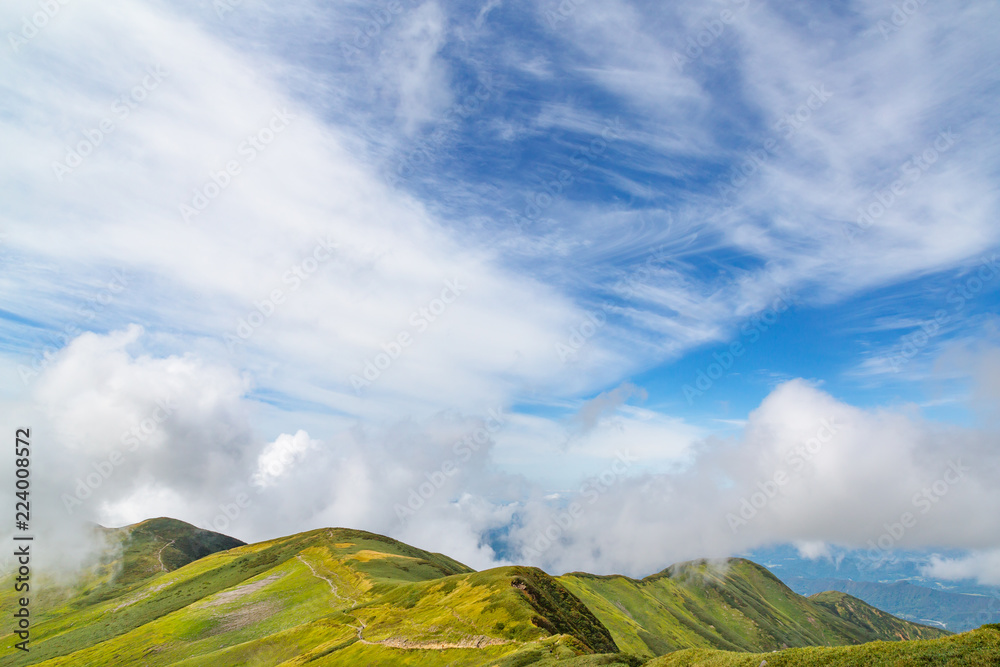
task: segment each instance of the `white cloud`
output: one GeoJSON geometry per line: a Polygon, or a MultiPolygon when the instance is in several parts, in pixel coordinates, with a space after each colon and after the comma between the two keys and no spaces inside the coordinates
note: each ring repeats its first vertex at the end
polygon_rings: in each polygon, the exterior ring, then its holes
{"type": "Polygon", "coordinates": [[[304,459],[310,450],[316,449],[322,444],[318,441],[311,439],[306,431],[300,430],[294,435],[282,434],[273,442],[268,444],[257,458],[257,469],[252,478],[253,485],[265,487],[272,486],[293,466],[304,459]]]}
{"type": "MultiPolygon", "coordinates": [[[[63,263],[94,273],[122,265],[136,280],[109,311],[117,323],[150,322],[165,347],[222,357],[257,374],[279,362],[268,384],[293,398],[379,419],[407,409],[426,415],[445,407],[466,408],[492,402],[515,385],[542,382],[576,391],[557,377],[566,374],[553,348],[579,318],[579,310],[556,290],[502,268],[493,257],[466,247],[460,237],[442,229],[415,200],[384,185],[339,127],[325,124],[280,91],[263,65],[241,57],[192,25],[148,7],[126,3],[81,3],[76,11],[105,46],[89,54],[86,69],[74,71],[76,34],[67,19],[65,39],[33,43],[34,56],[4,70],[5,84],[23,92],[3,132],[24,147],[18,173],[42,199],[7,191],[18,215],[9,219],[10,246],[30,261],[63,263]],[[50,166],[107,113],[107,94],[128,92],[156,64],[170,75],[60,184],[50,166]],[[360,401],[348,380],[403,332],[416,340],[360,401]],[[235,159],[241,171],[211,204],[186,225],[178,206],[195,204],[195,190],[214,192],[211,179],[235,159]],[[434,325],[423,328],[414,315],[439,295],[446,281],[458,280],[469,287],[434,325]],[[247,342],[230,355],[223,340],[260,309],[277,289],[282,299],[247,342]],[[295,116],[264,150],[251,152],[246,137],[266,130],[276,111],[295,116]],[[303,281],[290,272],[310,263],[319,238],[339,244],[334,256],[303,281]]],[[[412,47],[434,52],[445,18],[430,3],[407,15],[412,47]]],[[[45,314],[44,300],[11,289],[12,306],[27,314],[45,314]]],[[[59,278],[40,273],[32,281],[59,304],[59,278]]],[[[612,376],[607,368],[584,381],[592,386],[612,376]]],[[[407,101],[408,110],[438,108],[407,101]]],[[[598,355],[605,369],[616,355],[598,355]]]]}
{"type": "Polygon", "coordinates": [[[209,504],[216,493],[223,491],[247,468],[244,451],[257,446],[251,434],[249,405],[243,400],[249,386],[233,368],[207,364],[192,355],[155,357],[143,352],[143,329],[134,326],[105,336],[85,333],[61,351],[39,378],[33,396],[44,421],[39,430],[52,445],[44,450],[41,479],[53,507],[39,514],[57,525],[84,518],[107,523],[120,522],[130,512],[150,511],[157,517],[172,510],[191,518],[199,504],[209,504]],[[155,509],[165,497],[170,501],[155,509]]]}
{"type": "MultiPolygon", "coordinates": [[[[851,21],[818,4],[800,11],[742,2],[713,6],[695,3],[666,6],[615,2],[581,6],[552,32],[597,63],[591,68],[602,89],[622,104],[642,110],[625,118],[622,170],[642,170],[695,183],[706,177],[707,163],[724,166],[718,184],[728,187],[731,173],[737,181],[731,192],[683,193],[684,204],[672,203],[662,212],[676,216],[675,230],[689,226],[702,233],[697,248],[703,254],[726,248],[743,257],[756,257],[762,264],[721,289],[690,267],[657,276],[642,294],[667,310],[662,317],[645,303],[636,306],[638,323],[652,332],[663,356],[671,356],[706,341],[722,339],[735,323],[733,313],[772,298],[782,289],[807,294],[813,302],[830,303],[875,287],[978,262],[982,250],[1000,243],[995,219],[1000,201],[989,176],[997,170],[997,157],[985,134],[996,121],[995,105],[966,98],[967,91],[994,86],[995,73],[977,67],[987,53],[996,56],[997,44],[975,27],[996,19],[996,8],[972,2],[955,11],[925,6],[900,30],[883,40],[876,27],[880,19],[888,20],[892,9],[875,2],[857,3],[851,21]],[[905,191],[864,231],[857,224],[859,208],[878,202],[874,195],[902,177],[905,191]],[[694,61],[678,68],[673,56],[707,34],[711,42],[694,61]],[[714,38],[705,26],[726,9],[736,17],[714,38]],[[646,133],[682,139],[648,152],[646,133]],[[958,139],[943,151],[932,148],[940,135],[952,131],[958,139]],[[912,160],[926,151],[937,152],[933,164],[912,160]],[[736,179],[744,162],[754,172],[736,179]],[[740,82],[735,89],[719,80],[740,82]]],[[[576,239],[598,212],[581,213],[569,207],[555,215],[576,239]]],[[[615,246],[623,255],[650,242],[645,235],[616,227],[615,246]]],[[[583,116],[584,110],[568,108],[560,112],[567,118],[583,116]]]]}
{"type": "Polygon", "coordinates": [[[973,579],[984,585],[1000,586],[1000,550],[979,551],[962,558],[943,558],[939,556],[932,557],[930,564],[923,569],[924,576],[940,579],[951,580],[973,579]]]}
{"type": "Polygon", "coordinates": [[[409,135],[414,133],[421,125],[438,118],[451,102],[451,94],[446,63],[438,55],[446,40],[447,19],[441,6],[432,0],[421,5],[409,14],[399,34],[399,41],[395,49],[385,56],[393,65],[397,78],[394,82],[398,97],[396,108],[398,118],[402,121],[404,132],[409,135]]]}
{"type": "MultiPolygon", "coordinates": [[[[62,441],[88,455],[105,455],[114,449],[162,453],[171,435],[197,429],[197,438],[190,438],[187,446],[194,448],[204,438],[211,438],[227,430],[245,429],[246,417],[239,400],[249,387],[233,369],[210,366],[189,355],[154,358],[147,355],[134,356],[129,350],[138,345],[144,329],[134,325],[127,329],[104,336],[83,334],[60,352],[36,384],[36,398],[46,407],[62,441]]],[[[182,443],[174,442],[173,449],[182,443]]]]}
{"type": "Polygon", "coordinates": [[[798,552],[801,557],[812,560],[816,560],[821,558],[832,559],[832,553],[829,545],[820,541],[812,541],[810,542],[799,542],[795,545],[798,552]]]}
{"type": "MultiPolygon", "coordinates": [[[[800,379],[780,385],[750,414],[739,438],[711,439],[675,418],[623,404],[619,394],[579,405],[588,419],[600,414],[586,433],[573,430],[573,423],[507,412],[500,405],[477,416],[450,411],[425,420],[402,420],[387,426],[363,425],[327,432],[320,442],[302,430],[266,441],[257,434],[247,418],[263,406],[247,398],[247,385],[232,368],[208,365],[194,357],[154,356],[143,349],[150,341],[135,327],[105,336],[85,334],[61,352],[37,383],[37,404],[47,412],[42,434],[51,444],[39,462],[41,495],[53,499],[45,514],[56,525],[83,516],[113,525],[164,513],[249,540],[324,526],[359,526],[429,547],[455,549],[451,554],[479,567],[499,562],[527,560],[553,571],[582,570],[647,574],[677,560],[726,555],[764,544],[795,541],[807,555],[822,556],[826,545],[861,546],[891,537],[890,548],[953,547],[992,549],[1000,540],[991,521],[1000,496],[992,481],[1000,470],[995,434],[925,423],[914,409],[865,410],[847,405],[800,379]],[[143,436],[133,452],[121,443],[130,427],[143,436]],[[63,506],[66,496],[78,498],[71,516],[63,506]],[[165,415],[159,388],[172,397],[165,415]],[[568,434],[580,436],[562,452],[568,434]],[[582,509],[566,520],[574,502],[582,509]]],[[[978,561],[937,563],[935,573],[958,573],[986,568],[978,561]]]]}
{"type": "MultiPolygon", "coordinates": [[[[994,549],[998,540],[983,508],[997,507],[995,433],[927,423],[914,408],[862,410],[800,380],[778,386],[747,419],[740,438],[714,439],[676,414],[626,404],[622,391],[582,401],[702,344],[723,338],[743,319],[791,291],[819,305],[931,272],[958,268],[998,242],[993,97],[996,40],[981,28],[996,22],[996,6],[971,2],[955,10],[925,6],[907,27],[884,40],[874,29],[886,6],[860,2],[848,21],[813,7],[838,40],[819,39],[797,10],[752,4],[699,61],[677,69],[673,56],[716,10],[702,5],[583,4],[541,44],[480,42],[508,12],[486,3],[487,31],[454,29],[465,14],[447,2],[418,3],[396,16],[350,65],[294,50],[313,39],[336,52],[368,20],[362,3],[280,5],[262,2],[217,21],[178,3],[169,8],[123,0],[74,0],[17,54],[0,49],[0,86],[9,91],[0,120],[3,248],[7,259],[0,286],[17,335],[3,361],[27,364],[45,332],[81,329],[24,393],[6,387],[4,413],[36,415],[54,446],[40,457],[41,482],[59,499],[96,473],[100,482],[78,512],[109,523],[167,513],[257,539],[323,525],[350,525],[393,534],[480,565],[518,555],[552,525],[554,506],[583,498],[587,509],[536,561],[548,567],[646,573],[681,558],[720,555],[770,541],[866,546],[908,511],[919,515],[898,543],[994,549]],[[499,158],[473,145],[467,173],[431,170],[412,192],[388,187],[378,173],[392,151],[417,144],[469,82],[493,73],[495,110],[470,121],[506,136],[499,158]],[[614,140],[580,172],[575,186],[511,241],[496,231],[494,200],[533,192],[617,118],[614,140]],[[774,124],[808,104],[816,85],[832,93],[727,202],[698,188],[775,134],[774,124]],[[960,138],[853,244],[843,233],[874,194],[950,126],[960,138]],[[404,523],[394,509],[457,457],[456,444],[498,407],[510,412],[503,427],[449,475],[404,523]],[[792,464],[788,452],[822,433],[824,419],[838,432],[735,534],[726,517],[792,464]],[[122,268],[130,283],[97,318],[80,315],[89,293],[122,268]],[[565,364],[558,352],[604,298],[608,321],[565,364]],[[923,514],[912,498],[940,480],[958,459],[972,468],[923,514]],[[52,167],[97,141],[93,130],[109,119],[113,126],[67,175],[52,167]],[[523,75],[543,83],[537,100],[507,94],[523,75]],[[139,441],[107,479],[99,471],[131,437],[139,441]],[[480,156],[514,167],[477,182],[480,156]],[[179,209],[215,191],[209,204],[186,223],[179,209]],[[610,185],[634,197],[627,205],[604,192],[610,185]],[[124,117],[111,102],[124,96],[134,104],[124,117]],[[272,475],[271,464],[283,454],[293,462],[272,475]],[[371,382],[356,393],[351,377],[371,382]]],[[[941,358],[975,381],[974,404],[991,420],[997,411],[996,354],[956,356],[941,358]]],[[[16,0],[0,8],[5,25],[38,10],[35,2],[16,0]]],[[[55,500],[48,515],[66,515],[55,500]]]]}
{"type": "MultiPolygon", "coordinates": [[[[1000,466],[994,433],[941,427],[921,420],[914,411],[863,410],[845,404],[799,379],[777,387],[751,415],[741,437],[731,440],[708,439],[692,447],[698,456],[690,466],[669,474],[606,475],[611,485],[589,486],[564,501],[578,501],[584,512],[566,528],[551,529],[558,539],[533,561],[553,571],[573,570],[648,574],[670,563],[691,558],[723,556],[764,544],[796,542],[815,555],[822,555],[821,543],[867,548],[888,533],[891,548],[917,548],[944,545],[969,548],[984,547],[1000,541],[986,509],[1000,507],[1000,494],[990,481],[1000,466]],[[897,535],[894,527],[907,512],[914,520],[897,535]]],[[[511,542],[531,547],[565,510],[535,502],[526,503],[511,542]]]]}

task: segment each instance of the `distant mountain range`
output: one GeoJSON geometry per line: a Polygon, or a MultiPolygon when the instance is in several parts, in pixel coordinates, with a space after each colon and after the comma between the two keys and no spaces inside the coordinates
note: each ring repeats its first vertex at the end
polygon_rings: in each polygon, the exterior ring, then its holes
{"type": "MultiPolygon", "coordinates": [[[[764,568],[746,559],[678,564],[643,580],[575,573],[554,577],[534,567],[505,567],[476,572],[445,555],[427,552],[379,535],[349,529],[321,529],[251,545],[163,517],[116,530],[100,529],[114,547],[70,589],[50,588],[34,598],[31,652],[13,650],[10,634],[0,646],[0,664],[87,667],[113,665],[181,666],[278,665],[378,665],[518,667],[528,666],[751,664],[808,664],[778,661],[798,647],[832,646],[838,649],[805,649],[795,660],[831,655],[811,652],[833,650],[875,661],[842,664],[876,664],[885,656],[905,654],[916,660],[946,654],[959,657],[955,665],[981,665],[1000,656],[1000,627],[954,636],[942,630],[898,619],[844,593],[826,592],[807,598],[795,593],[764,568]]],[[[0,594],[4,609],[13,608],[15,593],[7,581],[0,594]]]]}
{"type": "Polygon", "coordinates": [[[861,582],[832,579],[807,579],[795,577],[785,581],[795,591],[807,595],[824,591],[838,591],[849,594],[902,618],[920,623],[935,625],[954,631],[962,631],[1000,620],[1000,599],[978,595],[940,591],[902,581],[893,583],[861,582]]]}
{"type": "MultiPolygon", "coordinates": [[[[937,580],[923,576],[923,567],[929,562],[927,553],[902,551],[874,563],[861,551],[840,550],[831,558],[806,559],[800,556],[793,546],[780,546],[751,552],[747,556],[764,565],[797,593],[804,595],[833,590],[847,593],[901,618],[960,632],[986,624],[1000,622],[1000,588],[980,585],[970,581],[956,582],[937,580]]],[[[961,552],[947,552],[944,556],[961,556],[961,552]]]]}

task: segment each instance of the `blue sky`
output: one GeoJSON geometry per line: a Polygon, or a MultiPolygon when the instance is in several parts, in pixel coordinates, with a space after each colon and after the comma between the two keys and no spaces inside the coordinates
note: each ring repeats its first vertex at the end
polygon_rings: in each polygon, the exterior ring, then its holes
{"type": "Polygon", "coordinates": [[[972,549],[948,569],[999,579],[1000,528],[988,523],[956,527],[956,518],[999,501],[987,474],[997,468],[997,312],[1000,294],[997,6],[993,3],[772,3],[738,0],[703,3],[397,0],[391,3],[78,1],[51,11],[17,0],[1,9],[0,198],[2,412],[5,424],[30,420],[52,446],[37,464],[52,526],[85,518],[117,525],[164,513],[252,540],[323,525],[347,525],[390,534],[482,566],[513,558],[550,568],[648,573],[680,558],[721,555],[777,542],[863,546],[956,456],[977,463],[970,479],[904,538],[903,547],[972,549]],[[817,477],[792,482],[746,530],[732,531],[728,516],[826,419],[839,415],[848,425],[813,463],[817,477]],[[88,486],[87,476],[145,422],[150,430],[114,473],[88,486]],[[490,424],[490,413],[505,415],[451,475],[434,474],[465,450],[456,444],[490,424]],[[575,502],[588,502],[585,517],[540,542],[555,513],[575,502]],[[259,500],[237,518],[214,519],[244,492],[259,500]],[[586,479],[612,479],[591,504],[586,479]]]}

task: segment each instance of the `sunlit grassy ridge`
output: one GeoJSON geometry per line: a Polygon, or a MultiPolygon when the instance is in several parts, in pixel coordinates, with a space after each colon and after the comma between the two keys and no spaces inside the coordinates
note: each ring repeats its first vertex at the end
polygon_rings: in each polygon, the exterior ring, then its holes
{"type": "MultiPolygon", "coordinates": [[[[34,625],[49,620],[64,619],[71,614],[110,600],[118,600],[116,604],[122,604],[150,578],[176,569],[210,554],[244,545],[242,541],[228,536],[200,529],[183,522],[167,518],[156,518],[121,528],[107,528],[91,525],[92,543],[102,547],[99,553],[82,565],[83,569],[71,578],[72,584],[61,582],[57,585],[35,570],[31,587],[31,610],[34,625]]],[[[19,595],[5,577],[0,583],[0,608],[13,608],[19,595]]]]}
{"type": "Polygon", "coordinates": [[[0,664],[57,666],[158,665],[268,665],[360,665],[520,667],[622,665],[637,667],[658,655],[687,646],[761,651],[787,646],[851,644],[875,639],[935,636],[942,632],[898,620],[846,595],[822,595],[810,600],[794,594],[764,569],[740,559],[722,564],[699,562],[676,566],[643,580],[576,574],[555,578],[536,568],[506,567],[477,572],[444,555],[426,552],[376,534],[346,529],[322,529],[216,552],[191,561],[198,550],[222,546],[221,537],[172,520],[155,520],[131,536],[126,549],[117,555],[116,567],[92,572],[70,595],[36,615],[29,655],[14,651],[9,634],[0,648],[0,664]]]}
{"type": "Polygon", "coordinates": [[[1000,664],[1000,625],[990,625],[962,634],[931,640],[896,642],[878,641],[857,646],[830,648],[815,647],[790,649],[777,652],[752,654],[700,649],[683,650],[651,661],[646,667],[759,667],[766,662],[766,667],[995,667],[1000,664]]]}
{"type": "Polygon", "coordinates": [[[824,645],[844,645],[884,639],[907,639],[940,637],[948,633],[897,619],[848,596],[808,599],[796,594],[764,568],[742,558],[718,563],[702,561],[680,564],[640,581],[621,576],[601,577],[579,573],[564,575],[558,579],[586,603],[610,631],[621,650],[650,657],[685,648],[701,647],[748,651],[768,651],[786,647],[824,645]]]}
{"type": "MultiPolygon", "coordinates": [[[[0,660],[11,665],[204,664],[299,664],[354,664],[384,653],[406,660],[398,664],[435,664],[467,654],[477,660],[514,653],[527,644],[566,634],[552,649],[561,655],[616,651],[609,634],[583,604],[542,571],[531,568],[503,568],[478,573],[446,556],[425,552],[384,537],[360,531],[324,529],[214,553],[172,572],[150,572],[142,584],[121,586],[122,595],[105,599],[87,595],[66,605],[34,627],[30,654],[18,654],[7,645],[0,649],[0,660]]],[[[147,562],[148,552],[132,559],[147,562]]]]}
{"type": "Polygon", "coordinates": [[[905,621],[872,606],[859,599],[845,593],[834,591],[829,591],[809,596],[809,600],[826,608],[834,614],[850,621],[855,625],[868,630],[879,639],[893,640],[934,639],[947,634],[934,627],[917,624],[905,621]]]}

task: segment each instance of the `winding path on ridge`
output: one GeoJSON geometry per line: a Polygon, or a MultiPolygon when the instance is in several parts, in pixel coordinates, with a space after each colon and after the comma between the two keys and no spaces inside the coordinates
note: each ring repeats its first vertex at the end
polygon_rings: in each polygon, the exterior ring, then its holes
{"type": "Polygon", "coordinates": [[[162,552],[168,547],[173,544],[174,544],[175,540],[172,540],[167,543],[158,551],[157,556],[160,566],[162,571],[166,572],[168,571],[164,564],[162,560],[162,552]]]}
{"type": "Polygon", "coordinates": [[[300,555],[297,555],[296,558],[306,565],[314,577],[321,579],[327,583],[335,597],[346,602],[354,602],[340,595],[336,586],[330,579],[319,574],[317,572],[313,566],[300,555]]]}
{"type": "MultiPolygon", "coordinates": [[[[402,638],[392,638],[376,641],[365,640],[363,633],[367,626],[364,620],[356,616],[359,626],[348,625],[357,631],[357,637],[360,643],[367,645],[379,645],[391,648],[408,649],[440,650],[455,649],[481,648],[512,643],[512,640],[501,639],[478,635],[463,638],[458,643],[442,642],[429,642],[413,641],[402,638]]],[[[307,566],[313,576],[326,582],[335,597],[346,602],[354,602],[340,595],[335,584],[328,578],[319,574],[313,566],[299,554],[297,559],[307,566]]],[[[354,610],[356,603],[350,609],[354,610]]]]}

